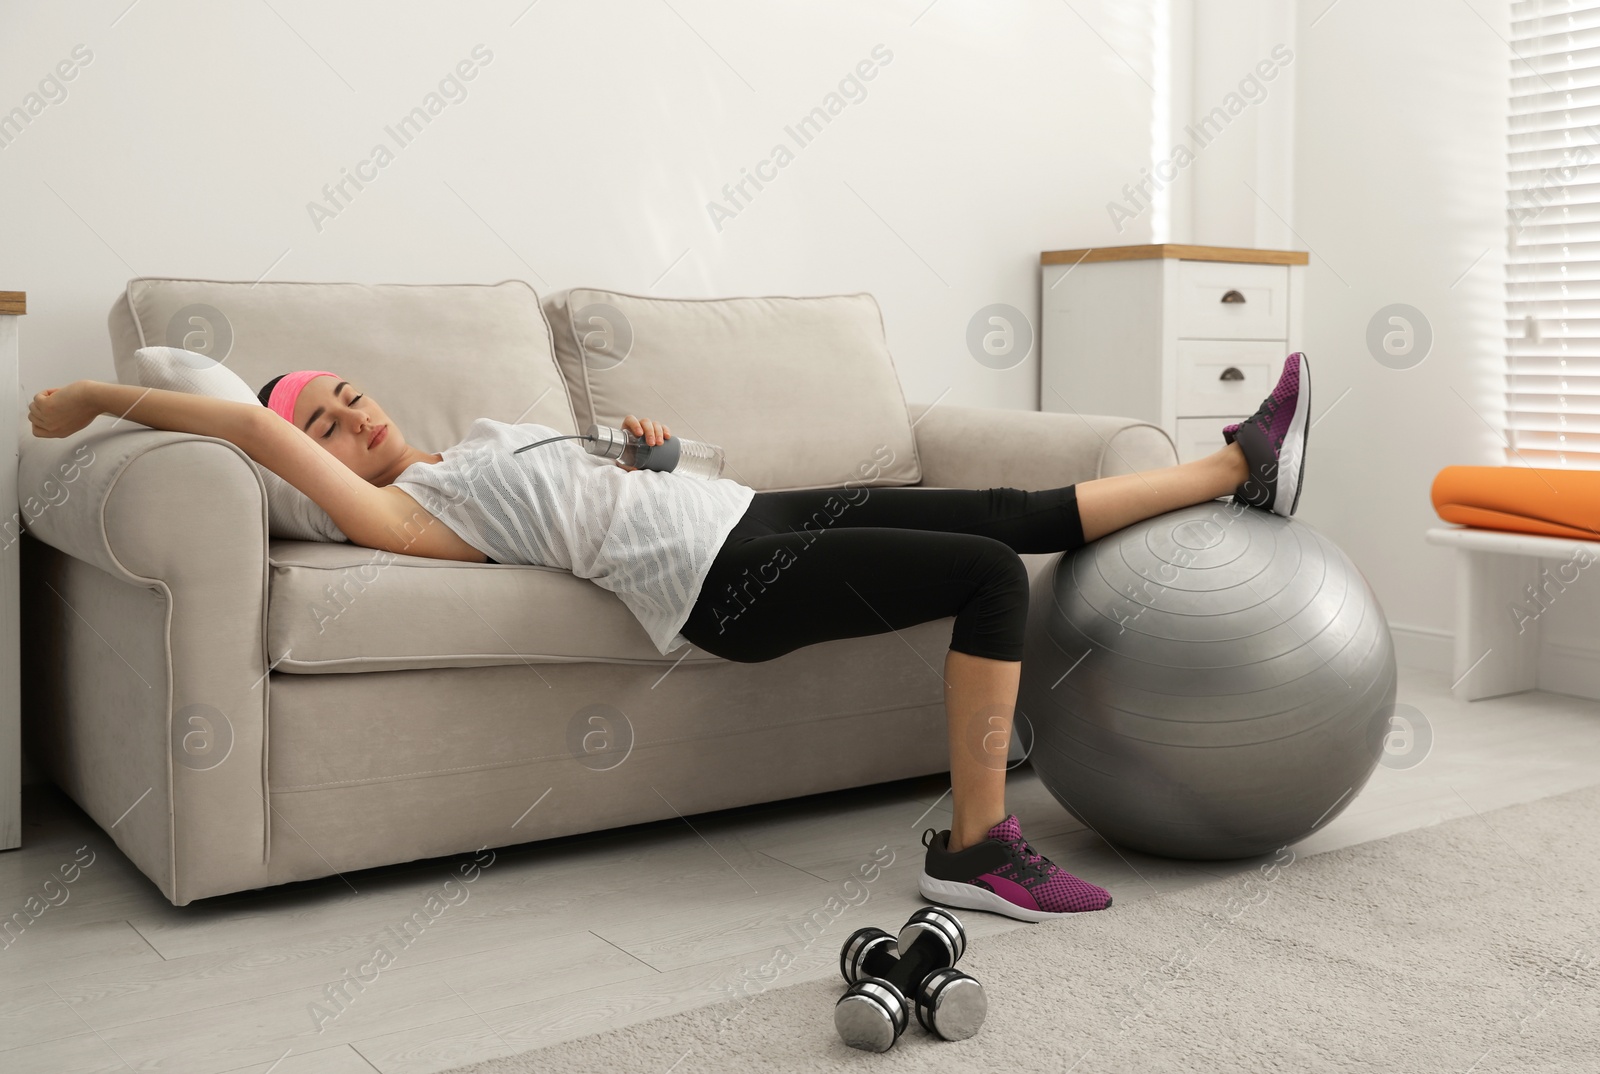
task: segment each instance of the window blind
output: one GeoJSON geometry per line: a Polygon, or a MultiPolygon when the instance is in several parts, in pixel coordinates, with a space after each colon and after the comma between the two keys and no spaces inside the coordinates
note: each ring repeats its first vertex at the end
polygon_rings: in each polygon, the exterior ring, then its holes
{"type": "Polygon", "coordinates": [[[1506,411],[1507,435],[1517,461],[1538,467],[1600,469],[1600,0],[1517,0],[1512,5],[1512,47],[1508,160],[1508,230],[1506,411]]]}

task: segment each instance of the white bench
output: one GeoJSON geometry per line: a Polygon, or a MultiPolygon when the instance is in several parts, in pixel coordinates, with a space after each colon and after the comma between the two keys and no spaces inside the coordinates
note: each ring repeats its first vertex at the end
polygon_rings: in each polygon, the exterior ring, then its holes
{"type": "Polygon", "coordinates": [[[1600,542],[1461,527],[1442,527],[1426,530],[1427,542],[1457,548],[1455,629],[1453,663],[1453,696],[1462,700],[1474,700],[1539,688],[1539,613],[1600,558],[1600,542]]]}

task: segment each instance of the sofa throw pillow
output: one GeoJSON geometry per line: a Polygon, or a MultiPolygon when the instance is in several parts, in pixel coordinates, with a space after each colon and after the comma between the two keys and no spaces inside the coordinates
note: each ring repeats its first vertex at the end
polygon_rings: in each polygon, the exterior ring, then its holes
{"type": "MultiPolygon", "coordinates": [[[[121,381],[142,386],[187,393],[261,406],[257,394],[232,370],[203,354],[174,347],[155,346],[136,349],[130,370],[118,370],[121,381]]],[[[324,510],[302,492],[266,467],[255,464],[266,490],[269,509],[269,533],[272,537],[312,541],[349,542],[347,538],[324,510]]]]}

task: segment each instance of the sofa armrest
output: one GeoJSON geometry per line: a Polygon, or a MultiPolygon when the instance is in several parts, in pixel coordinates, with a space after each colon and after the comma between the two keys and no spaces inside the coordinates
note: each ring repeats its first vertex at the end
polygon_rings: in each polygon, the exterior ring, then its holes
{"type": "Polygon", "coordinates": [[[23,617],[29,623],[33,704],[27,713],[33,756],[174,904],[266,883],[268,513],[264,487],[252,461],[240,448],[222,439],[152,429],[104,415],[72,438],[40,439],[25,432],[19,445],[19,499],[28,536],[59,551],[38,550],[39,568],[25,587],[23,617]]]}
{"type": "Polygon", "coordinates": [[[922,484],[933,487],[971,488],[1012,487],[1028,490],[1050,488],[1113,475],[1153,469],[1176,464],[1178,455],[1170,436],[1159,427],[1133,418],[916,403],[908,405],[922,467],[922,484]]]}

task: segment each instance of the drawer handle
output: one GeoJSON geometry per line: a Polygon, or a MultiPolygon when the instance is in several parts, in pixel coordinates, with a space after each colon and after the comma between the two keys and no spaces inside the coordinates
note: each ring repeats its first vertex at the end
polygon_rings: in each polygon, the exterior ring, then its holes
{"type": "Polygon", "coordinates": [[[1224,293],[1220,300],[1222,303],[1237,304],[1242,304],[1246,303],[1246,298],[1241,292],[1235,289],[1230,289],[1224,293]]]}
{"type": "Polygon", "coordinates": [[[1219,379],[1223,381],[1241,381],[1245,379],[1245,376],[1239,368],[1230,366],[1225,369],[1221,374],[1219,379]]]}

